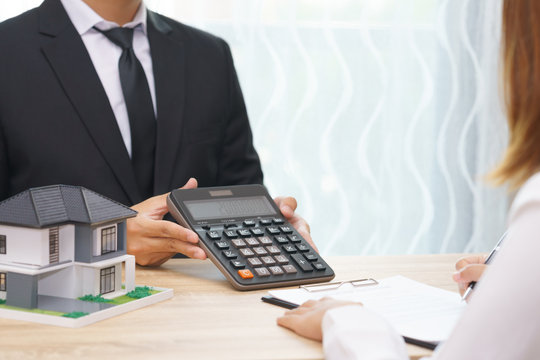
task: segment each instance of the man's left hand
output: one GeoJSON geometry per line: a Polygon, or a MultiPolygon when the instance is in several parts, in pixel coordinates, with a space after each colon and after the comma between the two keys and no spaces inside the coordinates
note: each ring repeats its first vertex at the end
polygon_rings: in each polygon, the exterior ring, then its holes
{"type": "Polygon", "coordinates": [[[316,252],[320,252],[314,243],[310,234],[310,229],[309,225],[302,217],[295,213],[297,206],[297,202],[295,198],[291,197],[276,197],[274,200],[283,215],[299,233],[313,248],[316,252]]]}

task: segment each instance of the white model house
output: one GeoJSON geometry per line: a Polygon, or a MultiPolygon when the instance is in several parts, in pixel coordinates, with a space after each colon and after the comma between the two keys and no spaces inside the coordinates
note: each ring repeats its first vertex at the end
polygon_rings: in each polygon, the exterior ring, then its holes
{"type": "Polygon", "coordinates": [[[134,257],[126,254],[126,219],[135,216],[136,212],[127,207],[85,188],[65,185],[55,185],[27,190],[0,203],[0,298],[5,299],[7,305],[36,309],[41,295],[75,299],[88,294],[95,295],[104,294],[117,296],[134,289],[134,278],[135,264],[134,257]],[[125,263],[125,285],[122,289],[122,263],[125,263]]]}

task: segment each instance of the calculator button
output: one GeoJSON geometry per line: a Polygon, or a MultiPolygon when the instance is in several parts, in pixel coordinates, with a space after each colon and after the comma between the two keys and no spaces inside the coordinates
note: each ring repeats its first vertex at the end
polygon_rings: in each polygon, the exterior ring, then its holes
{"type": "Polygon", "coordinates": [[[307,245],[303,244],[296,244],[296,247],[299,251],[304,252],[309,251],[310,249],[307,245]]]}
{"type": "Polygon", "coordinates": [[[288,238],[291,242],[296,243],[301,242],[302,238],[298,235],[294,234],[290,234],[289,236],[288,234],[288,238]]]}
{"type": "Polygon", "coordinates": [[[253,220],[245,220],[243,223],[244,226],[249,227],[257,225],[255,224],[257,223],[253,220]]]}
{"type": "Polygon", "coordinates": [[[283,275],[284,273],[280,266],[272,266],[268,268],[271,270],[269,271],[273,274],[271,275],[283,275]]]}
{"type": "Polygon", "coordinates": [[[247,248],[243,248],[238,251],[240,252],[242,256],[247,257],[254,256],[255,254],[251,249],[247,248]]]}
{"type": "Polygon", "coordinates": [[[256,247],[254,248],[253,249],[253,250],[256,254],[260,256],[265,255],[269,254],[268,253],[263,247],[256,247]]]}
{"type": "Polygon", "coordinates": [[[240,248],[245,247],[247,246],[244,240],[240,239],[234,239],[230,241],[236,248],[240,248]]]}
{"type": "Polygon", "coordinates": [[[321,271],[326,270],[326,266],[320,262],[316,262],[312,264],[315,269],[319,271],[321,271]]]}
{"type": "Polygon", "coordinates": [[[264,226],[267,226],[272,224],[272,220],[270,219],[262,219],[261,221],[260,219],[260,224],[264,226]]]}
{"type": "Polygon", "coordinates": [[[224,223],[224,228],[228,229],[231,228],[236,228],[237,226],[236,224],[232,223],[226,223],[225,225],[224,223]]]}
{"type": "Polygon", "coordinates": [[[308,253],[303,255],[305,256],[307,260],[311,261],[315,261],[319,258],[314,254],[312,253],[308,253]]]}
{"type": "Polygon", "coordinates": [[[215,244],[218,248],[223,250],[224,249],[228,249],[229,247],[228,243],[225,241],[219,241],[215,242],[215,244]]]}
{"type": "Polygon", "coordinates": [[[233,260],[232,262],[231,260],[231,265],[235,268],[241,268],[245,267],[245,263],[239,260],[233,260]]]}
{"type": "Polygon", "coordinates": [[[244,239],[248,246],[258,246],[260,244],[258,240],[255,238],[252,237],[244,239]]]}
{"type": "Polygon", "coordinates": [[[244,270],[238,270],[238,274],[244,279],[248,279],[253,278],[253,275],[251,271],[247,269],[242,269],[244,270]]]}
{"type": "Polygon", "coordinates": [[[284,220],[280,218],[275,218],[271,220],[273,221],[272,222],[277,225],[284,224],[284,220]]]}
{"type": "Polygon", "coordinates": [[[276,263],[274,259],[270,256],[263,256],[265,257],[261,257],[262,262],[267,265],[272,265],[276,263]]]}
{"type": "Polygon", "coordinates": [[[225,250],[227,251],[223,251],[223,255],[228,259],[233,259],[237,257],[237,253],[233,251],[229,250],[225,250]]]}
{"type": "Polygon", "coordinates": [[[267,268],[262,267],[260,268],[255,268],[254,270],[258,276],[263,277],[270,276],[270,273],[267,268]]]}
{"type": "Polygon", "coordinates": [[[292,228],[289,226],[281,226],[279,227],[282,232],[286,234],[289,234],[293,232],[292,228]]]}
{"type": "Polygon", "coordinates": [[[280,232],[279,228],[274,226],[267,227],[267,232],[271,235],[275,235],[280,234],[280,232]]]}
{"type": "Polygon", "coordinates": [[[238,237],[236,231],[232,230],[228,230],[224,231],[224,233],[227,237],[233,239],[231,238],[236,238],[238,237]]]}
{"type": "Polygon", "coordinates": [[[270,254],[279,254],[281,253],[280,249],[276,246],[267,246],[266,249],[270,254]]]}
{"type": "Polygon", "coordinates": [[[201,227],[203,230],[210,230],[210,226],[209,225],[205,225],[201,227]]]}
{"type": "Polygon", "coordinates": [[[288,243],[288,241],[287,237],[286,237],[282,235],[278,235],[280,236],[275,236],[274,239],[280,244],[284,244],[288,243]]]}
{"type": "Polygon", "coordinates": [[[291,257],[304,272],[309,272],[313,271],[313,269],[306,259],[300,254],[292,254],[291,257]]]}
{"type": "Polygon", "coordinates": [[[262,245],[272,245],[273,243],[271,239],[267,236],[261,236],[263,237],[259,237],[258,239],[262,245]]]}
{"type": "Polygon", "coordinates": [[[213,240],[217,240],[221,239],[221,235],[216,231],[209,231],[206,233],[209,238],[213,240]]]}
{"type": "Polygon", "coordinates": [[[289,261],[287,257],[283,255],[276,255],[275,257],[276,261],[280,264],[287,264],[289,261]]]}
{"type": "Polygon", "coordinates": [[[287,253],[295,253],[296,251],[296,249],[294,245],[287,244],[289,245],[284,245],[283,248],[287,253]]]}
{"type": "Polygon", "coordinates": [[[248,263],[253,267],[260,266],[263,264],[259,258],[253,257],[248,259],[248,263]]]}
{"type": "Polygon", "coordinates": [[[282,266],[286,273],[288,274],[292,274],[297,273],[297,272],[296,268],[292,265],[284,265],[282,266]]]}
{"type": "Polygon", "coordinates": [[[260,236],[264,235],[264,233],[263,229],[259,228],[253,228],[252,230],[251,228],[251,233],[256,236],[260,236]]]}
{"type": "Polygon", "coordinates": [[[246,237],[251,236],[251,234],[249,230],[247,229],[240,229],[238,230],[237,231],[238,235],[242,237],[246,237]]]}

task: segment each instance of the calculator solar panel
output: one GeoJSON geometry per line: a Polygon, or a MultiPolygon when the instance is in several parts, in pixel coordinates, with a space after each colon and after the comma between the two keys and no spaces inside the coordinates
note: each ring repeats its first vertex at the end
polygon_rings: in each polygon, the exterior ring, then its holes
{"type": "Polygon", "coordinates": [[[243,290],[258,289],[328,281],[334,278],[334,272],[330,267],[310,245],[282,215],[263,185],[240,185],[236,186],[173,190],[167,199],[169,210],[173,216],[181,225],[190,228],[199,235],[199,244],[205,251],[209,257],[236,289],[243,290]]]}

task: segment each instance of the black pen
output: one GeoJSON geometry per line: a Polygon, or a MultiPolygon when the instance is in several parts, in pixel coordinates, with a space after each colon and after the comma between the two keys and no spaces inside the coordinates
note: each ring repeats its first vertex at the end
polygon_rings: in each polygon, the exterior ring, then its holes
{"type": "MultiPolygon", "coordinates": [[[[507,230],[500,238],[493,250],[490,253],[486,259],[484,263],[484,264],[488,264],[492,261],[494,256],[499,250],[503,240],[505,239],[507,235],[507,230]]],[[[472,281],[469,285],[467,289],[462,298],[463,302],[464,300],[465,302],[470,295],[476,284],[476,282],[472,281]]]]}

